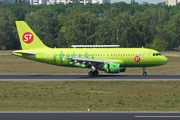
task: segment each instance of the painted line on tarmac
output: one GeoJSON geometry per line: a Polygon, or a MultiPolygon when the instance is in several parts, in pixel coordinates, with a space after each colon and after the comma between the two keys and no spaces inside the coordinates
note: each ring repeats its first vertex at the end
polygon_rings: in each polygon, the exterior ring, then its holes
{"type": "Polygon", "coordinates": [[[52,82],[50,81],[54,82],[69,81],[141,81],[145,82],[156,81],[180,81],[180,79],[0,79],[0,81],[7,81],[11,82],[9,81],[16,82],[22,81],[25,82],[44,82],[42,81],[47,82],[52,82]]]}
{"type": "Polygon", "coordinates": [[[134,116],[137,118],[180,118],[180,116],[134,116]]]}
{"type": "MultiPolygon", "coordinates": [[[[150,113],[157,114],[155,113],[160,114],[169,114],[167,113],[172,114],[172,113],[175,114],[180,114],[180,112],[170,112],[156,111],[148,111],[150,112],[146,111],[136,111],[138,112],[132,111],[89,111],[91,112],[85,111],[0,111],[0,113],[138,113],[136,114],[144,113],[142,114],[147,113],[152,114],[150,113]]],[[[137,117],[148,117],[146,116],[134,116],[137,117]]]]}

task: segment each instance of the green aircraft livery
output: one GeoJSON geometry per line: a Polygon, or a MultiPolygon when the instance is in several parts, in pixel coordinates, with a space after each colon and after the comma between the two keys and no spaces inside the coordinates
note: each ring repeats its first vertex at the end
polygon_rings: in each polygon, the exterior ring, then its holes
{"type": "Polygon", "coordinates": [[[41,40],[38,37],[24,21],[16,21],[16,24],[22,49],[23,50],[19,50],[13,51],[13,55],[40,62],[60,66],[74,67],[91,68],[91,71],[87,74],[90,76],[96,76],[99,74],[98,70],[101,70],[106,72],[107,73],[115,73],[124,72],[126,71],[126,67],[142,67],[143,69],[143,75],[147,75],[145,68],[148,67],[158,66],[166,64],[168,60],[165,56],[161,55],[158,51],[150,49],[144,48],[89,48],[76,48],[78,47],[72,48],[50,48],[43,44],[41,40]]]}

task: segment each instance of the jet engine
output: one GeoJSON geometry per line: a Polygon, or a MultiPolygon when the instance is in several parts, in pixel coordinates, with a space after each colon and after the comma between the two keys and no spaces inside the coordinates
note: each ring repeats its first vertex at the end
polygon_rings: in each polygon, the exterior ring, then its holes
{"type": "Polygon", "coordinates": [[[125,72],[126,71],[126,67],[120,67],[120,64],[116,63],[107,63],[109,64],[105,64],[104,67],[104,71],[107,73],[114,73],[125,72]]]}

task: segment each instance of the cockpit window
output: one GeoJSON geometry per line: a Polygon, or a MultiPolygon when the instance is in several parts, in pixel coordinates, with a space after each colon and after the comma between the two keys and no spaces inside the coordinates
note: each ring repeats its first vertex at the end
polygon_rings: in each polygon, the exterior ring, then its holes
{"type": "Polygon", "coordinates": [[[153,53],[153,56],[161,56],[161,54],[159,53],[153,53]]]}
{"type": "Polygon", "coordinates": [[[156,56],[161,56],[161,54],[160,53],[156,53],[156,56]]]}

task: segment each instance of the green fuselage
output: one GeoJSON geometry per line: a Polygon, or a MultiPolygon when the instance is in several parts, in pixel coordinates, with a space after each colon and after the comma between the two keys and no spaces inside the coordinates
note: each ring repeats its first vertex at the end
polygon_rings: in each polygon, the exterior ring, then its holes
{"type": "Polygon", "coordinates": [[[76,65],[71,63],[70,58],[84,58],[92,60],[102,60],[105,62],[113,62],[118,63],[123,67],[150,67],[163,65],[167,63],[168,59],[157,51],[151,49],[141,48],[45,48],[39,49],[41,48],[37,49],[23,50],[14,51],[13,54],[14,55],[33,60],[49,64],[61,66],[73,67],[77,67],[76,65]],[[136,62],[135,59],[136,55],[140,57],[140,61],[136,62]],[[33,54],[26,54],[28,53],[35,53],[33,54]]]}

